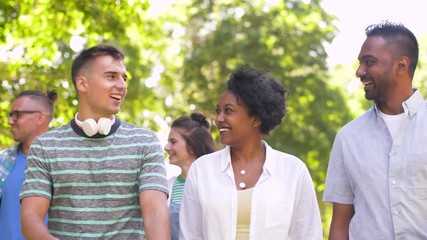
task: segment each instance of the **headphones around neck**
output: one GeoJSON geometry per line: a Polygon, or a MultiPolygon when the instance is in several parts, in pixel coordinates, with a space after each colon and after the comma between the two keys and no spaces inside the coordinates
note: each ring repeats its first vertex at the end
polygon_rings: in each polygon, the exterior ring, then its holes
{"type": "Polygon", "coordinates": [[[105,118],[100,118],[97,123],[94,119],[91,118],[87,119],[82,122],[77,119],[78,112],[75,116],[75,121],[78,126],[82,128],[85,134],[90,137],[96,134],[97,133],[99,133],[103,135],[108,135],[111,129],[111,128],[115,121],[115,117],[113,115],[113,119],[105,118]]]}

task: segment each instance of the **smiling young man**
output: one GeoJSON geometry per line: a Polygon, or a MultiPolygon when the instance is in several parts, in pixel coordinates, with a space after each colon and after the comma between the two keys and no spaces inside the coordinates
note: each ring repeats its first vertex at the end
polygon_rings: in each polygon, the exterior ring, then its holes
{"type": "Polygon", "coordinates": [[[1,239],[10,239],[19,240],[24,238],[21,232],[20,210],[21,208],[19,193],[24,180],[24,173],[30,146],[36,137],[42,134],[48,130],[49,124],[53,118],[53,104],[57,97],[57,93],[53,91],[49,91],[45,94],[39,91],[30,90],[19,93],[12,104],[9,116],[8,122],[12,129],[13,138],[18,145],[4,150],[0,152],[0,227],[1,239]]]}
{"type": "Polygon", "coordinates": [[[427,239],[427,147],[427,105],[421,93],[411,86],[418,60],[418,43],[413,33],[401,24],[385,21],[378,24],[369,26],[366,30],[367,37],[361,48],[359,56],[359,66],[356,73],[363,85],[366,99],[374,101],[374,106],[363,115],[344,126],[336,136],[329,163],[323,200],[333,203],[333,214],[329,239],[427,239]]]}
{"type": "Polygon", "coordinates": [[[27,239],[159,239],[170,239],[169,218],[167,204],[167,195],[168,191],[163,151],[159,141],[153,132],[121,121],[114,116],[119,111],[127,92],[126,82],[127,78],[124,55],[119,48],[107,45],[100,45],[84,50],[74,59],[72,67],[72,79],[78,94],[79,106],[75,118],[68,124],[43,135],[34,142],[29,155],[29,161],[21,194],[22,204],[21,218],[23,232],[27,239]],[[41,224],[42,216],[48,212],[49,216],[49,228],[41,224]]]}

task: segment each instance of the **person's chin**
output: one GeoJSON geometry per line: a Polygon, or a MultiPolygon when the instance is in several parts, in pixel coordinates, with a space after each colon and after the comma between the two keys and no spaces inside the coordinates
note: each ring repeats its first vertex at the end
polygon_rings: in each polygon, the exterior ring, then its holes
{"type": "Polygon", "coordinates": [[[110,114],[116,115],[114,114],[116,114],[120,111],[120,107],[116,108],[114,108],[110,110],[110,114]]]}
{"type": "Polygon", "coordinates": [[[375,100],[376,98],[374,95],[369,93],[370,92],[365,92],[365,98],[368,100],[375,100]]]}
{"type": "Polygon", "coordinates": [[[220,143],[223,145],[230,145],[230,141],[226,139],[220,139],[220,143]]]}

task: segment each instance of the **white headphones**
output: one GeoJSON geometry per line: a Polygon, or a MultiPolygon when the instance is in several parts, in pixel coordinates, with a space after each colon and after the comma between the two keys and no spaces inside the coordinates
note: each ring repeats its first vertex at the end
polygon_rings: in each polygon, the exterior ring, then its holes
{"type": "Polygon", "coordinates": [[[99,133],[103,135],[108,135],[111,129],[111,128],[115,121],[115,117],[113,115],[113,119],[105,118],[100,118],[97,123],[94,119],[91,118],[87,119],[82,122],[77,119],[78,112],[75,116],[75,121],[78,126],[82,128],[85,134],[90,137],[96,134],[97,133],[99,133]]]}

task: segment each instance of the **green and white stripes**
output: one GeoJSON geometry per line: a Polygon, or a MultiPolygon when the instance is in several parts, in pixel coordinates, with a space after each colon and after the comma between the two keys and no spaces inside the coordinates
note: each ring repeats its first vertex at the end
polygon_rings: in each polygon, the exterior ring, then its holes
{"type": "Polygon", "coordinates": [[[139,192],[147,190],[157,190],[168,193],[163,150],[157,138],[151,131],[122,122],[120,126],[115,133],[104,138],[85,138],[78,135],[72,130],[70,124],[51,131],[37,138],[31,146],[21,198],[32,196],[44,197],[52,201],[49,210],[49,231],[62,239],[71,239],[80,238],[97,239],[112,236],[129,239],[144,239],[143,221],[139,204],[139,192]]]}

